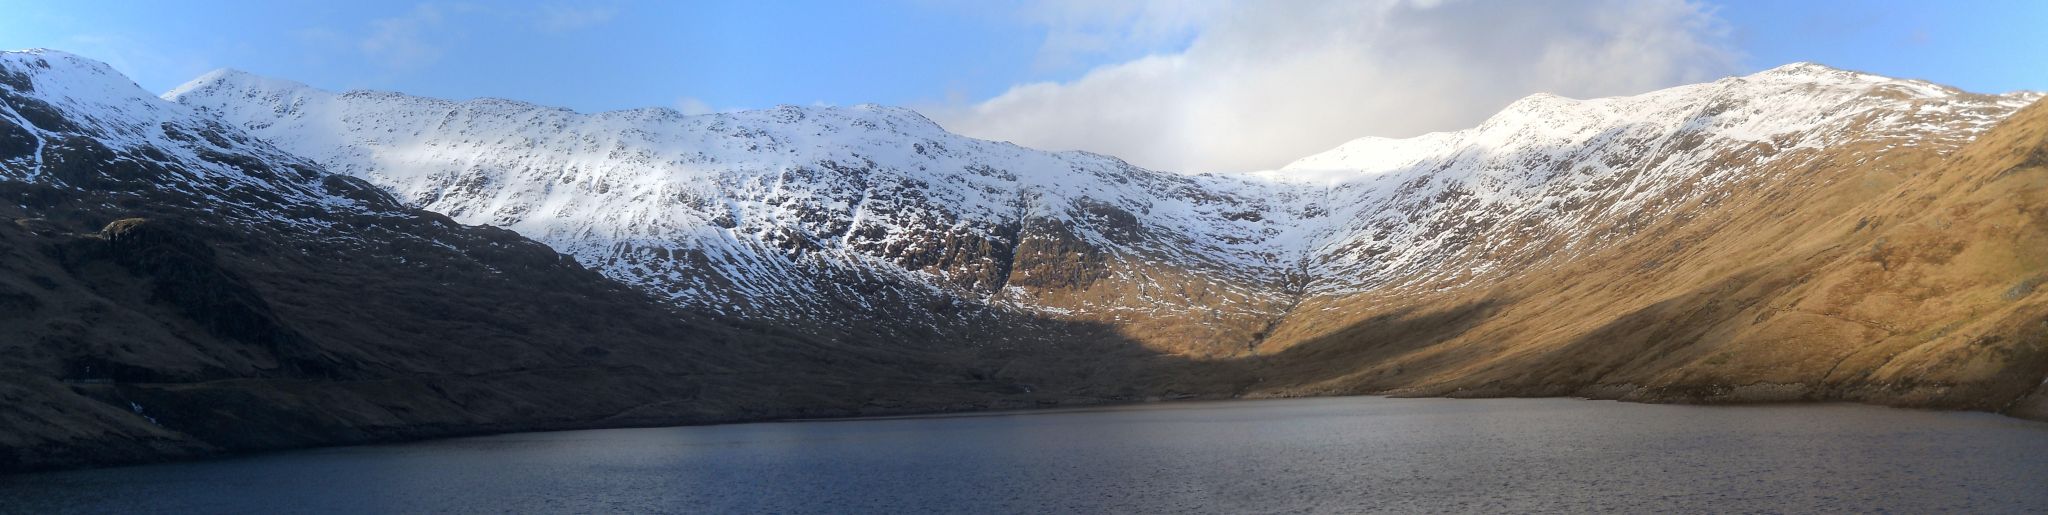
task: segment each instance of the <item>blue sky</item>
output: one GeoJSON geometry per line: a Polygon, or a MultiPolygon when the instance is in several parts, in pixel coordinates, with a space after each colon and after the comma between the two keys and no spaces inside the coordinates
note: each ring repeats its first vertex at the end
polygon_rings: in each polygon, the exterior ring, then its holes
{"type": "Polygon", "coordinates": [[[1013,15],[1026,5],[994,1],[976,4],[894,0],[757,2],[424,2],[408,0],[321,2],[30,0],[0,2],[12,16],[0,17],[0,48],[52,47],[111,62],[146,88],[161,92],[214,68],[231,67],[333,89],[372,88],[451,98],[497,96],[591,111],[665,105],[691,98],[719,108],[767,107],[782,104],[911,103],[992,96],[1019,82],[1072,77],[1096,61],[1131,57],[1154,49],[1141,47],[1111,49],[1068,63],[1041,63],[1037,57],[1048,30],[1013,15]]]}
{"type": "Polygon", "coordinates": [[[1752,71],[1791,61],[1810,61],[1890,76],[1928,80],[1978,92],[1996,93],[2018,90],[2048,90],[2048,25],[2048,2],[2019,0],[1999,1],[1900,1],[1803,0],[1797,1],[1751,1],[1716,3],[1717,12],[1731,27],[1731,44],[1744,54],[1744,66],[1752,71]]]}
{"type": "Polygon", "coordinates": [[[1402,136],[1469,125],[1516,97],[1541,91],[1576,96],[1623,94],[1804,60],[1895,76],[1925,79],[1983,92],[2048,88],[2048,2],[1586,0],[1494,3],[1430,0],[1359,10],[1368,2],[995,0],[478,2],[399,0],[352,0],[347,2],[0,0],[0,48],[52,47],[107,61],[153,91],[163,91],[214,68],[231,67],[330,89],[373,88],[446,98],[503,97],[592,111],[662,105],[693,111],[803,104],[883,103],[916,107],[957,131],[1040,146],[1105,151],[1158,167],[1250,169],[1360,135],[1402,136]],[[1270,109],[1264,103],[1298,97],[1326,104],[1360,122],[1294,123],[1330,108],[1270,109]],[[1326,55],[1330,59],[1270,70],[1259,67],[1294,55],[1326,55]],[[1575,53],[1570,66],[1528,68],[1521,62],[1575,53]],[[1117,79],[1137,73],[1172,81],[1159,96],[1160,84],[1117,79]],[[1238,135],[1264,132],[1297,145],[1268,144],[1238,135]],[[1312,82],[1346,83],[1344,90],[1285,87],[1312,82]],[[1410,63],[1397,56],[1436,53],[1453,57],[1410,63]],[[1279,84],[1244,84],[1246,75],[1269,75],[1279,84]],[[1167,159],[1219,147],[1216,156],[1167,159]],[[1106,120],[1081,112],[1130,111],[1106,120]],[[1458,67],[1506,72],[1404,69],[1458,67]],[[1353,33],[1406,33],[1398,38],[1353,33]]]}

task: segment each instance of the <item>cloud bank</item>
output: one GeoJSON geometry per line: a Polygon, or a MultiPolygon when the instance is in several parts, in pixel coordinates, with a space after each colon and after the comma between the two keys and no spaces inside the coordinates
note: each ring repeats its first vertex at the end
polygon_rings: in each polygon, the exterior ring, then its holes
{"type": "Polygon", "coordinates": [[[1185,50],[1096,67],[1072,81],[1025,84],[978,104],[925,107],[927,113],[954,132],[1046,149],[1079,149],[1114,155],[1149,168],[1190,171],[1270,169],[1362,136],[1400,137],[1472,126],[1519,97],[1542,92],[1580,98],[1629,94],[1723,76],[1737,70],[1736,55],[1724,42],[1726,29],[1706,7],[1682,0],[1596,0],[1481,2],[1453,0],[1307,0],[1186,3],[1047,2],[1033,13],[1049,30],[1048,51],[1096,50],[1119,41],[1146,41],[1191,26],[1194,35],[1185,50]]]}

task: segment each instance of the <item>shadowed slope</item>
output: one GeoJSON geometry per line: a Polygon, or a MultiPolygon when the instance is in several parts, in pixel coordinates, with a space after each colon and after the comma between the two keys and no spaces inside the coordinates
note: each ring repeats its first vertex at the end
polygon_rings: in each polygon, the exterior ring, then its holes
{"type": "Polygon", "coordinates": [[[405,207],[382,190],[282,152],[231,127],[147,94],[105,65],[58,52],[0,52],[0,311],[0,471],[484,432],[915,412],[1140,398],[1156,391],[1219,394],[1178,384],[1186,376],[1228,382],[1232,373],[1182,374],[1184,363],[1155,356],[1091,325],[1025,319],[1030,334],[1067,336],[1058,353],[1019,353],[1003,338],[1007,326],[984,327],[973,341],[825,338],[678,309],[581,266],[576,261],[508,230],[459,224],[439,214],[405,207]]]}

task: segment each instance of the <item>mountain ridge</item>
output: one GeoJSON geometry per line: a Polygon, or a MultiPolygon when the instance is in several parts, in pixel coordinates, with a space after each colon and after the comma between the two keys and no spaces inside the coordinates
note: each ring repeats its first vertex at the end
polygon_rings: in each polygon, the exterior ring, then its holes
{"type": "Polygon", "coordinates": [[[689,116],[651,108],[586,115],[524,103],[439,101],[395,94],[309,92],[286,80],[183,89],[169,101],[88,59],[49,51],[0,54],[0,226],[0,329],[0,344],[0,469],[14,470],[486,432],[1048,406],[1169,399],[1321,395],[1570,396],[1656,402],[1848,401],[2048,417],[2048,257],[2048,110],[2037,94],[1985,95],[1811,67],[1610,99],[1535,98],[1479,127],[1411,140],[1360,139],[1318,156],[1329,167],[1200,176],[1145,170],[1104,155],[1045,152],[958,136],[889,108],[789,108],[689,116]]]}
{"type": "MultiPolygon", "coordinates": [[[[363,95],[198,80],[164,97],[214,111],[340,170],[394,188],[407,200],[469,222],[504,225],[568,251],[619,280],[670,293],[683,306],[707,310],[819,294],[844,275],[883,275],[907,296],[1053,314],[1176,311],[1227,310],[1215,327],[1193,329],[1230,342],[1169,349],[1207,355],[1236,355],[1301,295],[1343,296],[1381,288],[1434,288],[1516,266],[1499,256],[1528,255],[1477,226],[1564,233],[1629,214],[1625,197],[1667,187],[1711,164],[1690,162],[1648,170],[1671,178],[1651,180],[1628,177],[1651,149],[1615,148],[1621,145],[1696,145],[1708,138],[1723,146],[1765,144],[1755,160],[1818,149],[1865,113],[1890,117],[1857,130],[1860,137],[1938,135],[1951,147],[2035,97],[2027,93],[1987,96],[1808,64],[1793,64],[1747,76],[1623,97],[1581,100],[1539,94],[1519,101],[1475,128],[1399,140],[1363,138],[1272,172],[1184,174],[1146,170],[1097,154],[1044,152],[957,136],[930,122],[896,124],[914,111],[877,107],[776,109],[682,117],[547,111],[540,106],[458,103],[393,94],[363,95]],[[1073,240],[1092,252],[1043,266],[1083,274],[1044,284],[1023,273],[1025,288],[1009,288],[1015,253],[1008,247],[1041,234],[1049,242],[1073,240]],[[656,267],[669,260],[645,246],[720,255],[703,259],[707,275],[656,267]],[[637,183],[631,196],[593,190],[568,194],[552,186],[585,181],[637,183]],[[551,140],[521,128],[541,126],[605,138],[600,144],[551,140]],[[774,256],[773,247],[823,248],[823,264],[774,256]],[[1606,204],[1601,211],[1566,224],[1554,205],[1606,204]],[[735,298],[707,294],[713,284],[752,285],[758,293],[735,298]],[[1959,112],[1928,127],[1912,127],[1913,120],[1934,120],[1919,104],[1959,112]],[[1575,161],[1573,173],[1533,176],[1527,169],[1562,166],[1575,161]],[[563,218],[562,204],[612,206],[563,218]],[[893,211],[894,223],[868,225],[875,206],[893,211]],[[1205,299],[1191,304],[1154,293],[1185,290],[1205,299]],[[695,199],[678,203],[645,199],[680,190],[695,199]],[[850,134],[858,141],[801,142],[809,136],[850,134]],[[1093,288],[1098,277],[1117,277],[1126,288],[1093,288]],[[593,167],[605,169],[566,179],[553,171],[593,167]],[[940,256],[904,257],[905,250],[936,248],[940,256]],[[838,191],[801,191],[823,179],[838,191]],[[966,228],[939,236],[916,227],[966,228]],[[1765,114],[1756,103],[1791,99],[1765,114]],[[819,169],[841,177],[793,178],[819,169]],[[1370,154],[1383,162],[1342,157],[1345,152],[1370,154]],[[969,235],[967,250],[943,241],[969,235]],[[472,186],[486,193],[466,195],[449,188],[472,186]],[[980,261],[963,268],[946,255],[980,261]],[[1534,196],[1553,205],[1517,205],[1534,196]],[[433,148],[460,140],[463,149],[433,148]],[[896,198],[905,191],[929,198],[896,198]],[[397,125],[407,134],[384,136],[397,125]]],[[[1598,244],[1565,234],[1532,244],[1562,249],[1598,244]]],[[[813,306],[792,308],[814,318],[835,318],[813,306]]],[[[1186,332],[1164,328],[1154,340],[1180,339],[1186,332]]],[[[775,306],[746,316],[790,317],[775,306]]]]}
{"type": "MultiPolygon", "coordinates": [[[[501,228],[465,224],[405,205],[382,189],[283,152],[233,126],[147,93],[103,64],[59,52],[0,53],[0,222],[0,385],[0,472],[168,459],[283,448],[386,441],[493,432],[903,413],[1102,401],[1174,381],[1173,362],[1154,362],[1110,342],[1073,351],[1115,362],[1078,375],[1056,355],[1011,357],[1000,377],[968,351],[913,342],[885,346],[851,338],[818,339],[783,328],[682,310],[594,272],[553,249],[501,228]]],[[[1087,327],[1042,322],[1045,331],[1086,332],[1087,327]]]]}
{"type": "MultiPolygon", "coordinates": [[[[1152,350],[1199,359],[1245,361],[1264,380],[1239,394],[1252,396],[1388,392],[1430,395],[1562,395],[1704,402],[1848,398],[1888,404],[1984,407],[1986,398],[2015,399],[2011,384],[1980,391],[1981,382],[2014,380],[1930,367],[1921,379],[1868,385],[1889,362],[1836,361],[1820,369],[1818,355],[1854,353],[1903,329],[1869,322],[1900,314],[1844,316],[1838,307],[1792,309],[1766,300],[1802,290],[1779,272],[1743,263],[1778,262],[1781,269],[1864,266],[1839,255],[1841,247],[1873,243],[1833,232],[1832,220],[1885,219],[1873,196],[1945,171],[1943,163],[2041,97],[2032,91],[1985,96],[1927,83],[1797,63],[1762,72],[1624,97],[1577,100],[1541,94],[1516,102],[1477,127],[1404,139],[1362,138],[1276,171],[1183,175],[1101,163],[1071,163],[1051,153],[1025,153],[1046,160],[1029,166],[985,153],[944,167],[970,171],[1045,168],[1065,173],[1023,217],[1017,241],[1053,241],[1051,248],[1012,249],[1011,270],[1055,270],[1058,281],[1022,274],[1034,290],[990,296],[989,311],[1033,311],[1064,319],[1103,323],[1152,350]],[[1764,341],[1809,341],[1801,351],[1730,351],[1764,341]],[[1808,356],[1798,363],[1758,359],[1773,355],[1808,356]],[[1844,241],[1816,252],[1819,241],[1844,241]]],[[[912,148],[863,147],[863,171],[917,177],[904,192],[925,192],[957,175],[917,159],[926,143],[975,140],[884,135],[912,148]]],[[[318,109],[286,113],[238,105],[229,93],[176,98],[256,125],[324,119],[318,109]]],[[[449,167],[430,151],[376,164],[379,170],[449,167]]],[[[442,142],[490,133],[426,128],[409,141],[442,142]]],[[[1999,350],[2019,374],[2035,374],[2030,350],[1999,350]]],[[[848,262],[910,269],[852,248],[848,262]]],[[[909,225],[950,226],[973,217],[936,216],[909,225]]],[[[483,165],[513,171],[548,166],[499,161],[483,165]]],[[[889,234],[916,243],[936,238],[905,229],[889,234]]],[[[769,164],[797,170],[808,166],[801,156],[769,164]]],[[[304,136],[302,125],[270,132],[287,139],[304,136]]],[[[807,213],[830,219],[842,210],[814,209],[807,213]]],[[[767,227],[801,226],[767,216],[767,227]]],[[[1959,345],[1944,335],[1923,345],[1959,345]]],[[[344,148],[378,149],[373,141],[344,148]]]]}

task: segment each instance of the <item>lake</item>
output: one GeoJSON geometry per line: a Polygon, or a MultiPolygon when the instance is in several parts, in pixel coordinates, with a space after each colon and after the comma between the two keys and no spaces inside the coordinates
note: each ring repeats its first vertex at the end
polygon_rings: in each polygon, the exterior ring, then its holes
{"type": "Polygon", "coordinates": [[[2048,512],[2048,425],[1987,414],[1927,412],[1852,405],[1701,407],[1557,399],[1454,400],[1353,398],[1173,403],[1091,409],[920,417],[534,433],[283,452],[200,462],[0,476],[0,512],[505,512],[538,513],[593,512],[845,513],[850,512],[1579,512],[2048,512]]]}

